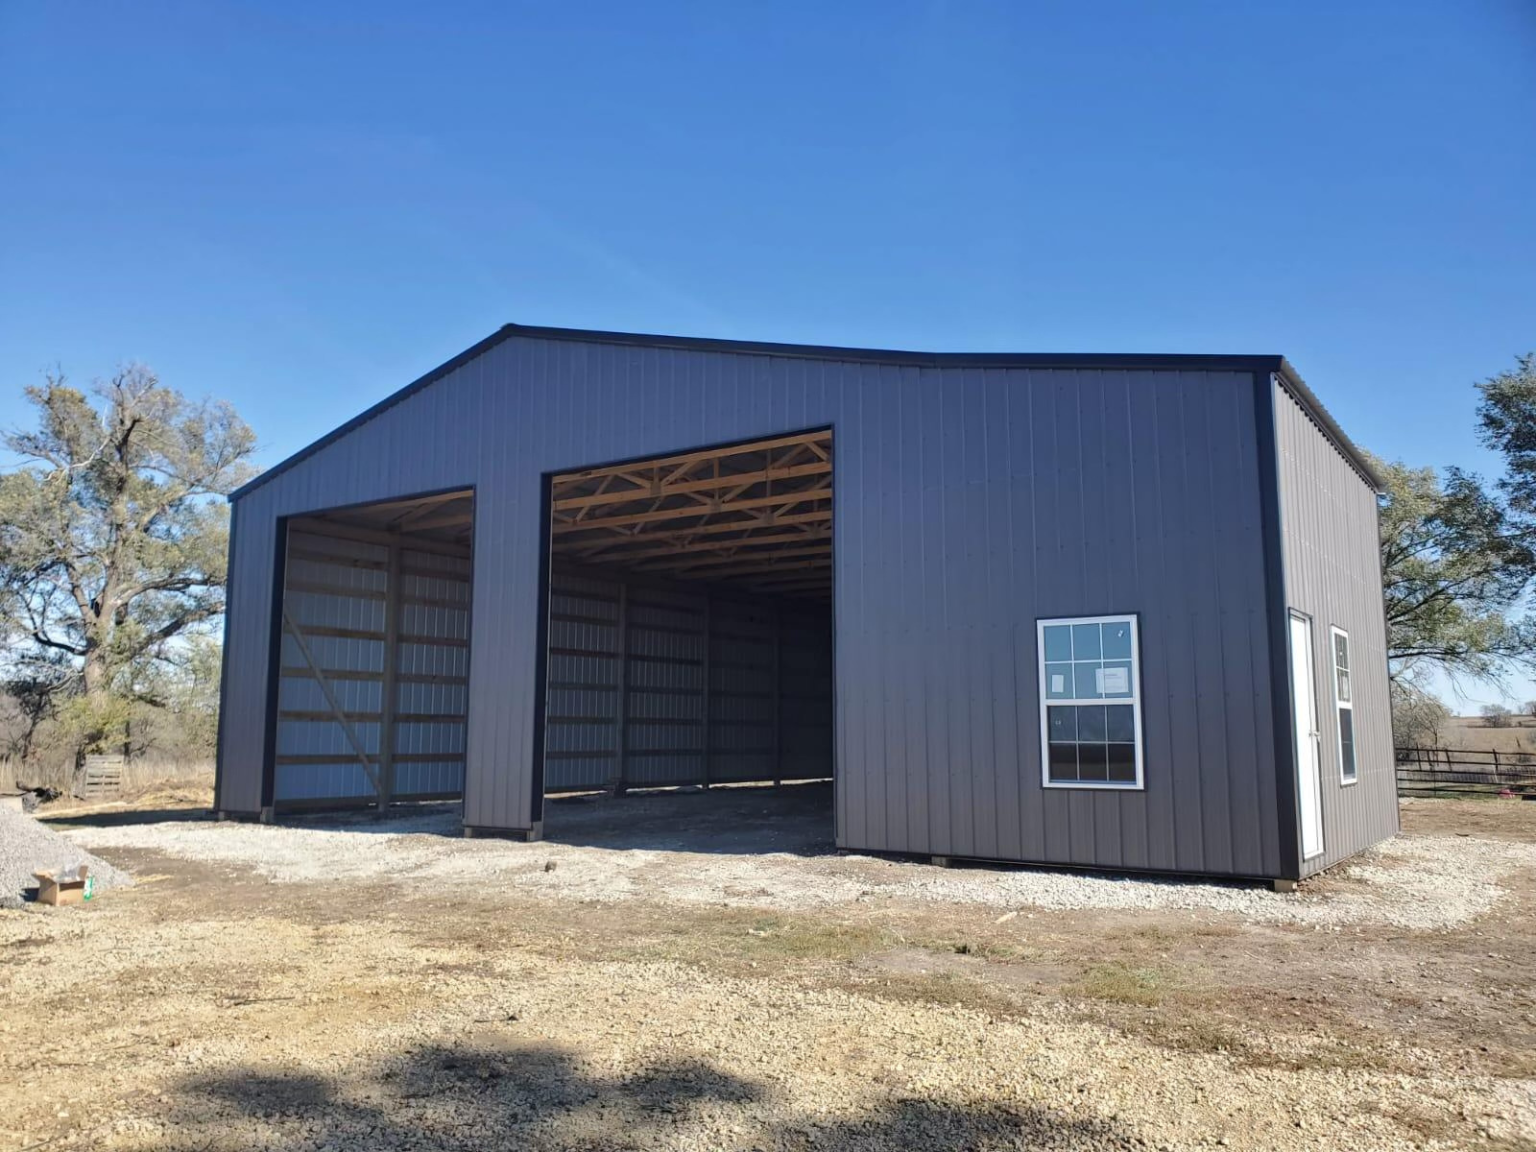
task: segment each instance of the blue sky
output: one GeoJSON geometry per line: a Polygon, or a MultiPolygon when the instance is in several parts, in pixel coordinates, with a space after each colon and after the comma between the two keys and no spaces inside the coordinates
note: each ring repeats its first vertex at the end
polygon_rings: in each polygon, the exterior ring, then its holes
{"type": "Polygon", "coordinates": [[[1471,385],[1536,345],[1536,6],[1525,0],[1312,4],[1209,3],[487,4],[41,4],[0,2],[0,424],[21,420],[20,389],[54,364],[82,382],[139,359],[180,390],[230,398],[259,433],[270,464],[507,321],[935,350],[1283,352],[1365,447],[1416,463],[1492,466],[1474,441],[1471,385]]]}

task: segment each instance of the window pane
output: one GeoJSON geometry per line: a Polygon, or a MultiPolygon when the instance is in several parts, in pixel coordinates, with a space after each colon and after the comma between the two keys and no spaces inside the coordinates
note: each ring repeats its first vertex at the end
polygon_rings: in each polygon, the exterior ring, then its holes
{"type": "Polygon", "coordinates": [[[1133,744],[1111,744],[1106,746],[1108,758],[1108,779],[1112,782],[1135,783],[1135,748],[1133,744]]]}
{"type": "Polygon", "coordinates": [[[1338,668],[1347,670],[1349,666],[1348,641],[1347,636],[1335,633],[1334,637],[1335,651],[1335,663],[1338,668]]]}
{"type": "Polygon", "coordinates": [[[1099,744],[1080,744],[1077,746],[1079,763],[1079,778],[1085,781],[1108,781],[1107,745],[1099,744]]]}
{"type": "Polygon", "coordinates": [[[1049,744],[1049,773],[1051,781],[1077,781],[1077,744],[1049,744]]]}
{"type": "Polygon", "coordinates": [[[1120,658],[1129,659],[1132,655],[1131,628],[1130,621],[1102,624],[1102,655],[1106,658],[1120,658]]]}
{"type": "Polygon", "coordinates": [[[1346,670],[1336,670],[1338,699],[1340,703],[1351,703],[1350,673],[1346,670]]]}
{"type": "Polygon", "coordinates": [[[1133,618],[1125,617],[1095,623],[1043,620],[1038,623],[1042,674],[1039,705],[1045,709],[1044,771],[1046,784],[1137,786],[1140,765],[1138,696],[1140,689],[1133,618]]]}
{"type": "Polygon", "coordinates": [[[1356,779],[1356,769],[1353,733],[1352,709],[1338,708],[1341,743],[1341,771],[1344,779],[1351,780],[1356,779]]]}
{"type": "Polygon", "coordinates": [[[1071,660],[1071,626],[1057,625],[1044,627],[1044,656],[1047,661],[1067,661],[1071,660]]]}
{"type": "Polygon", "coordinates": [[[1073,656],[1074,660],[1097,659],[1101,656],[1100,624],[1080,624],[1072,626],[1073,640],[1073,656]]]}
{"type": "Polygon", "coordinates": [[[1052,663],[1046,665],[1046,674],[1045,693],[1047,698],[1064,699],[1072,698],[1074,691],[1074,686],[1072,665],[1068,663],[1052,663]]]}
{"type": "Polygon", "coordinates": [[[1099,683],[1105,697],[1129,698],[1133,693],[1133,673],[1130,661],[1105,661],[1099,683]]]}
{"type": "Polygon", "coordinates": [[[1073,694],[1080,699],[1094,699],[1103,698],[1098,686],[1098,678],[1102,665],[1098,662],[1077,662],[1072,665],[1075,673],[1075,689],[1073,694]]]}

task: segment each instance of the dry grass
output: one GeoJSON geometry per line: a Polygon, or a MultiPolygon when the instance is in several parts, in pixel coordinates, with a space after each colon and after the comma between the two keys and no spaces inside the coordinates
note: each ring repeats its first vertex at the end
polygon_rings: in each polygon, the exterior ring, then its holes
{"type": "Polygon", "coordinates": [[[1133,967],[1119,961],[1091,966],[1076,984],[1071,986],[1070,991],[1079,995],[1099,1000],[1150,1007],[1161,1003],[1173,984],[1172,973],[1158,966],[1133,967]]]}
{"type": "Polygon", "coordinates": [[[846,961],[901,943],[894,933],[878,926],[721,909],[707,917],[677,916],[667,923],[654,926],[628,950],[634,958],[661,959],[677,962],[744,965],[749,968],[765,964],[777,966],[795,962],[846,961]]]}
{"type": "MultiPolygon", "coordinates": [[[[166,806],[182,806],[211,803],[215,767],[213,759],[180,759],[164,757],[130,758],[124,765],[121,801],[134,801],[141,807],[156,807],[155,803],[146,803],[162,796],[172,800],[166,806]]],[[[68,795],[72,782],[72,772],[66,765],[29,763],[10,757],[0,757],[0,791],[16,785],[53,787],[68,795]]]]}
{"type": "Polygon", "coordinates": [[[1483,717],[1452,717],[1443,724],[1439,733],[1439,746],[1445,749],[1524,754],[1536,760],[1536,717],[1525,715],[1511,716],[1508,726],[1501,727],[1489,726],[1483,717]]]}

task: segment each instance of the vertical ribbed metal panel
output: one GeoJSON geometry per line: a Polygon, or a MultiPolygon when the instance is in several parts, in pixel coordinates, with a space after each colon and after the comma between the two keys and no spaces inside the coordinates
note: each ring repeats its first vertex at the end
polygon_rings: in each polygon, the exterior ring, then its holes
{"type": "Polygon", "coordinates": [[[809,608],[783,611],[781,619],[780,724],[780,756],[777,777],[784,780],[826,779],[833,776],[833,748],[832,744],[833,698],[832,625],[830,609],[809,608]]]}
{"type": "Polygon", "coordinates": [[[544,789],[549,792],[604,788],[616,779],[619,745],[617,707],[620,678],[619,608],[622,589],[620,583],[560,573],[551,578],[546,685],[547,690],[544,789]]]}
{"type": "Polygon", "coordinates": [[[259,804],[275,527],[279,516],[466,485],[477,491],[465,822],[522,829],[531,825],[542,481],[544,473],[829,425],[835,433],[837,839],[844,847],[1271,876],[1279,869],[1253,389],[1248,372],[943,368],[511,336],[240,498],[236,512],[221,803],[235,811],[259,804]],[[1136,611],[1142,620],[1146,792],[1075,792],[1041,789],[1035,618],[1136,611]]]}
{"type": "Polygon", "coordinates": [[[1324,850],[1321,856],[1302,863],[1302,874],[1312,874],[1396,833],[1400,824],[1395,776],[1376,497],[1374,491],[1278,380],[1274,386],[1283,552],[1288,606],[1311,617],[1317,709],[1319,718],[1324,850]],[[1339,723],[1333,706],[1330,626],[1342,628],[1349,636],[1358,782],[1345,786],[1339,768],[1339,723]]]}
{"type": "Polygon", "coordinates": [[[757,605],[738,601],[719,601],[713,606],[710,644],[711,710],[710,737],[712,752],[711,779],[719,782],[771,780],[775,778],[774,631],[775,606],[768,604],[757,605]]]}
{"type": "Polygon", "coordinates": [[[420,547],[403,546],[400,558],[399,638],[396,664],[393,796],[397,799],[460,796],[463,791],[467,729],[467,683],[470,635],[471,563],[467,558],[437,553],[420,547]]]}
{"type": "MultiPolygon", "coordinates": [[[[393,799],[460,796],[463,786],[467,692],[469,560],[411,547],[402,547],[398,610],[399,632],[395,702],[393,799]]],[[[351,716],[350,727],[378,768],[381,752],[389,550],[384,544],[327,535],[317,529],[294,529],[288,535],[284,603],[343,710],[351,716]]],[[[375,789],[292,634],[282,635],[272,801],[276,807],[374,800],[375,789]]]]}
{"type": "MultiPolygon", "coordinates": [[[[306,634],[307,647],[327,675],[329,685],[346,713],[362,713],[349,724],[365,751],[376,759],[380,748],[381,676],[383,672],[387,551],[383,546],[296,530],[289,533],[284,605],[292,619],[306,634]],[[375,637],[330,635],[329,631],[367,633],[375,637]],[[380,679],[350,679],[358,674],[380,679]]],[[[375,791],[340,723],[331,717],[331,708],[292,635],[282,636],[282,674],[279,680],[273,798],[276,806],[370,800],[375,791]]]]}
{"type": "Polygon", "coordinates": [[[631,587],[628,596],[628,680],[626,786],[644,787],[697,782],[703,779],[705,743],[703,708],[705,637],[704,595],[700,592],[668,591],[653,587],[631,587]]]}
{"type": "Polygon", "coordinates": [[[552,576],[547,684],[545,790],[551,792],[601,788],[618,783],[639,788],[691,784],[820,779],[832,776],[832,672],[830,610],[767,598],[754,601],[727,587],[722,596],[696,585],[667,584],[657,579],[597,578],[561,569],[552,576]],[[627,645],[626,763],[622,782],[618,777],[619,605],[622,591],[626,601],[627,645]],[[779,734],[775,740],[774,619],[780,619],[781,655],[779,734]],[[709,721],[705,723],[705,644],[709,644],[709,721]]]}

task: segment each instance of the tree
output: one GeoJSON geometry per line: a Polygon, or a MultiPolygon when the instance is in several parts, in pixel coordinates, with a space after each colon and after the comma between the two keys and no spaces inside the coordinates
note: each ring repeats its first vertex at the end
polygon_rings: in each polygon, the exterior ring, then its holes
{"type": "Polygon", "coordinates": [[[94,389],[96,403],[54,374],[25,394],[36,411],[37,429],[6,433],[2,443],[21,463],[0,477],[0,612],[11,676],[47,698],[82,752],[122,741],[130,707],[137,702],[155,703],[156,665],[185,663],[188,639],[223,612],[229,513],[221,498],[255,473],[247,461],[256,446],[253,433],[226,402],[192,402],[162,385],[150,370],[134,365],[94,389]]]}
{"type": "Polygon", "coordinates": [[[1487,726],[1497,728],[1509,727],[1511,723],[1511,714],[1509,709],[1502,704],[1492,703],[1482,706],[1481,713],[1487,726]]]}
{"type": "Polygon", "coordinates": [[[1477,477],[1451,467],[1442,478],[1432,469],[1377,462],[1387,491],[1381,502],[1381,537],[1386,616],[1393,680],[1413,680],[1433,666],[1455,679],[1496,680],[1509,669],[1536,670],[1536,621],[1518,615],[1536,572],[1536,538],[1497,490],[1491,493],[1477,477]]]}
{"type": "Polygon", "coordinates": [[[1403,679],[1391,683],[1392,722],[1395,746],[1406,748],[1433,748],[1439,746],[1443,726],[1450,717],[1450,711],[1436,696],[1403,679]]]}
{"type": "Polygon", "coordinates": [[[1536,529],[1536,352],[1517,358],[1515,368],[1495,376],[1478,385],[1480,396],[1478,411],[1480,437],[1485,445],[1503,457],[1507,472],[1498,484],[1514,516],[1528,533],[1536,529]]]}

